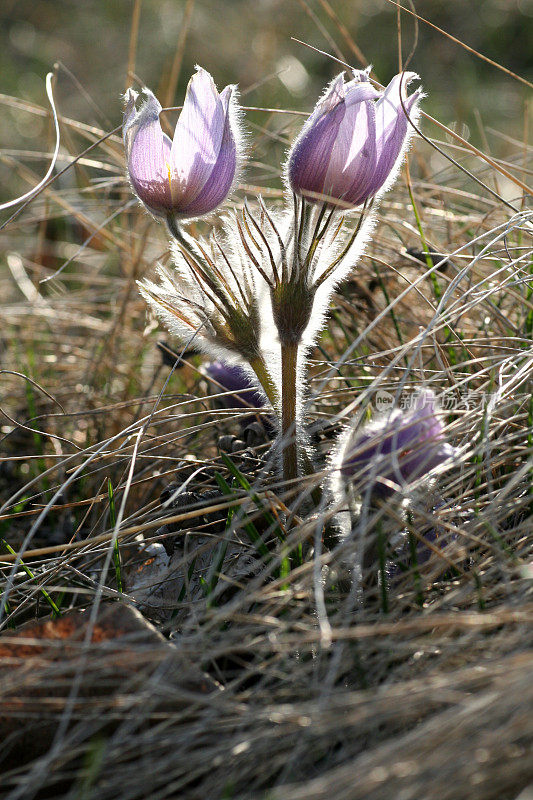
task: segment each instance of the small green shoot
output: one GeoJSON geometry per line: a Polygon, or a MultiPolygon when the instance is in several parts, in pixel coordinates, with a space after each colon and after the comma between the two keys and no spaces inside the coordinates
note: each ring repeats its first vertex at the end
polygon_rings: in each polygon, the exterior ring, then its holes
{"type": "MultiPolygon", "coordinates": [[[[422,222],[414,196],[410,182],[408,185],[408,190],[420,237],[422,246],[426,257],[426,262],[428,269],[432,270],[429,275],[437,304],[441,301],[442,292],[437,278],[433,269],[434,265],[423,229],[422,222]]],[[[448,356],[451,364],[455,365],[458,363],[456,351],[451,344],[448,349],[448,356]]],[[[447,335],[447,342],[451,339],[453,335],[451,328],[447,324],[444,328],[447,335]]]]}
{"type": "MultiPolygon", "coordinates": [[[[256,527],[251,521],[243,522],[243,527],[247,534],[250,540],[254,545],[260,555],[268,559],[270,558],[270,553],[266,545],[263,541],[256,527]]],[[[222,475],[216,472],[215,477],[220,489],[225,496],[231,496],[235,493],[225,480],[222,475]]],[[[230,509],[230,513],[235,510],[230,509]]]]}
{"type": "MultiPolygon", "coordinates": [[[[117,591],[121,593],[123,592],[123,586],[121,570],[121,560],[118,539],[115,539],[113,546],[113,560],[115,572],[115,576],[117,585],[117,591]]],[[[108,477],[108,479],[109,510],[110,514],[111,527],[115,528],[116,520],[116,516],[113,489],[111,481],[108,477]]]]}
{"type": "MultiPolygon", "coordinates": [[[[249,493],[252,500],[256,506],[262,513],[264,518],[280,541],[284,544],[285,540],[283,532],[272,515],[265,507],[263,502],[256,494],[251,491],[251,487],[248,480],[238,469],[232,460],[225,454],[221,454],[222,459],[227,468],[243,489],[249,493]]],[[[290,559],[289,554],[284,554],[281,560],[279,576],[283,578],[289,575],[291,570],[290,559]]],[[[299,545],[297,551],[298,565],[303,564],[303,554],[301,545],[299,545]]],[[[289,588],[285,584],[283,588],[289,588]]]]}
{"type": "MultiPolygon", "coordinates": [[[[52,609],[54,619],[62,615],[59,608],[46,590],[42,587],[39,588],[41,594],[52,609]]],[[[26,564],[20,559],[19,561],[20,565],[24,571],[32,581],[37,581],[37,580],[34,574],[26,564]]],[[[0,541],[10,554],[16,556],[17,554],[15,550],[2,538],[0,541]]]]}
{"type": "MultiPolygon", "coordinates": [[[[188,583],[192,578],[196,563],[196,557],[192,560],[187,572],[188,578],[188,583]]],[[[187,587],[187,583],[185,581],[178,597],[178,603],[182,602],[185,596],[187,587]]],[[[171,619],[174,620],[178,613],[178,607],[171,613],[171,619]]]]}
{"type": "Polygon", "coordinates": [[[230,473],[244,490],[248,492],[252,501],[262,513],[268,525],[272,527],[274,532],[282,542],[285,538],[276,521],[270,512],[266,509],[264,504],[257,494],[253,493],[249,482],[245,476],[240,472],[232,460],[225,454],[221,454],[222,460],[230,473]]]}

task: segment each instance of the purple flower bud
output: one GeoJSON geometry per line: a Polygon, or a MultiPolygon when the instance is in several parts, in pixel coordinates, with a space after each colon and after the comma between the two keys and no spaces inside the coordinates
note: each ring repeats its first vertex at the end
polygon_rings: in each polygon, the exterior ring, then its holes
{"type": "Polygon", "coordinates": [[[341,443],[338,460],[341,475],[344,479],[363,478],[369,476],[372,483],[371,491],[374,496],[384,498],[393,494],[395,487],[409,484],[427,475],[455,454],[455,449],[446,442],[443,425],[436,408],[436,400],[432,392],[424,391],[418,398],[413,408],[405,412],[397,409],[356,431],[350,431],[348,436],[341,443]]]}
{"type": "Polygon", "coordinates": [[[407,72],[396,75],[382,94],[369,83],[368,70],[355,73],[355,78],[346,84],[342,73],[334,79],[308,119],[290,151],[287,165],[288,181],[292,191],[312,202],[336,201],[344,207],[357,206],[389,188],[396,176],[404,153],[413,130],[402,107],[400,93],[407,113],[415,121],[418,116],[418,103],[423,95],[420,89],[407,98],[406,87],[418,75],[407,72]]]}
{"type": "Polygon", "coordinates": [[[148,89],[143,89],[140,107],[136,109],[137,94],[131,89],[127,90],[123,127],[123,135],[128,173],[134,191],[152,214],[163,217],[171,215],[178,219],[194,218],[210,213],[226,199],[234,184],[239,156],[238,113],[234,97],[235,87],[227,86],[219,95],[210,73],[197,66],[197,73],[190,79],[183,107],[177,123],[173,141],[162,131],[159,119],[161,105],[148,89]]]}
{"type": "Polygon", "coordinates": [[[229,365],[220,361],[215,361],[208,364],[205,368],[208,376],[215,384],[214,392],[230,392],[234,394],[218,398],[221,404],[227,408],[255,408],[262,409],[265,405],[265,399],[259,390],[252,385],[252,380],[244,369],[237,365],[229,365]]]}

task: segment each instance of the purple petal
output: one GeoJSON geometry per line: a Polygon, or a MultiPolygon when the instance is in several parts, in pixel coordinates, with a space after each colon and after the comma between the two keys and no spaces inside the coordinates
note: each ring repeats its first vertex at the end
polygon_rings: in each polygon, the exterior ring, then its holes
{"type": "Polygon", "coordinates": [[[225,391],[234,393],[233,395],[220,399],[221,403],[228,408],[248,408],[251,406],[257,408],[263,408],[265,404],[265,400],[259,391],[253,387],[251,379],[245,371],[240,367],[236,365],[229,365],[219,361],[215,361],[205,366],[209,377],[221,387],[215,386],[216,393],[225,391]]]}
{"type": "Polygon", "coordinates": [[[391,482],[400,485],[410,483],[430,473],[454,454],[454,450],[445,440],[443,425],[436,411],[436,401],[432,392],[425,392],[418,399],[413,409],[407,412],[402,412],[396,409],[389,415],[353,435],[353,439],[346,449],[340,473],[345,477],[351,477],[363,471],[369,472],[375,481],[371,491],[376,495],[387,496],[392,493],[391,482]]]}
{"type": "Polygon", "coordinates": [[[344,85],[337,78],[324,98],[320,101],[308,123],[290,151],[288,168],[290,185],[299,194],[311,193],[328,195],[341,200],[354,180],[350,171],[344,172],[351,162],[355,168],[359,161],[363,162],[366,170],[366,158],[372,156],[368,148],[369,114],[369,101],[378,95],[369,83],[351,81],[347,94],[344,85]]]}
{"type": "Polygon", "coordinates": [[[406,87],[414,79],[419,77],[414,73],[401,73],[393,78],[382,96],[376,105],[377,166],[375,176],[375,182],[379,189],[386,181],[394,167],[403,147],[411,127],[401,103],[402,98],[406,111],[410,116],[421,96],[420,90],[407,98],[406,87]]]}
{"type": "Polygon", "coordinates": [[[289,180],[292,188],[296,193],[304,195],[308,193],[323,194],[328,165],[330,160],[337,136],[338,130],[345,113],[345,106],[341,104],[328,114],[322,117],[292,149],[289,158],[289,180]]]}
{"type": "Polygon", "coordinates": [[[392,131],[397,121],[399,115],[405,117],[402,107],[401,100],[407,101],[407,87],[411,82],[419,77],[416,73],[407,72],[396,75],[390,82],[376,104],[376,111],[378,135],[383,135],[388,136],[388,132],[392,131]]]}
{"type": "MultiPolygon", "coordinates": [[[[328,193],[355,206],[363,202],[372,192],[372,181],[376,163],[375,111],[373,102],[369,100],[354,103],[349,102],[357,87],[356,85],[347,96],[347,112],[339,130],[339,137],[332,154],[325,183],[326,192],[331,182],[332,189],[328,193]]],[[[370,86],[367,84],[358,84],[358,86],[370,86]]]]}
{"type": "Polygon", "coordinates": [[[219,96],[211,75],[197,66],[197,72],[190,81],[183,109],[177,123],[173,142],[163,133],[159,120],[161,106],[151,92],[145,90],[146,98],[139,110],[135,109],[136,94],[131,90],[127,92],[123,131],[128,169],[133,189],[153,214],[163,216],[174,215],[179,218],[201,216],[214,210],[225,198],[231,189],[236,174],[238,121],[233,95],[234,87],[228,86],[219,96]]]}
{"type": "Polygon", "coordinates": [[[324,115],[333,111],[339,104],[343,103],[346,95],[345,86],[344,73],[341,73],[329,84],[323,96],[318,101],[312,113],[306,122],[305,127],[305,131],[314,126],[324,115]]]}
{"type": "Polygon", "coordinates": [[[200,67],[197,72],[190,80],[183,108],[176,126],[171,152],[172,192],[176,205],[186,209],[200,193],[210,178],[218,159],[224,134],[227,115],[225,106],[219,96],[211,75],[200,67]]]}
{"type": "Polygon", "coordinates": [[[344,102],[345,94],[344,74],[340,73],[328,86],[301,130],[290,151],[288,159],[288,175],[291,186],[296,193],[301,193],[306,190],[316,193],[321,193],[323,187],[330,155],[337,135],[336,125],[340,123],[344,115],[344,102]]]}
{"type": "Polygon", "coordinates": [[[209,213],[222,203],[230,191],[235,178],[237,166],[237,150],[235,136],[233,130],[234,119],[231,104],[231,99],[233,88],[229,86],[221,93],[220,98],[224,107],[225,117],[224,131],[217,160],[204,187],[183,211],[193,216],[209,213]]]}
{"type": "Polygon", "coordinates": [[[288,180],[293,191],[317,202],[322,194],[356,207],[377,194],[395,173],[395,168],[409,138],[409,122],[400,101],[400,87],[407,113],[415,112],[417,104],[422,96],[420,90],[407,99],[405,88],[409,82],[418,76],[413,73],[404,73],[395,77],[381,96],[370,84],[368,70],[356,74],[355,79],[345,84],[343,75],[338,76],[329,86],[324,96],[318,103],[291,149],[288,161],[288,180]],[[378,103],[372,102],[379,97],[378,103]]]}
{"type": "Polygon", "coordinates": [[[130,90],[126,98],[127,102],[124,117],[123,134],[128,172],[133,188],[141,200],[154,214],[164,214],[172,209],[172,203],[169,180],[168,167],[171,144],[169,137],[164,134],[159,121],[160,104],[150,90],[144,89],[145,98],[137,112],[135,108],[136,95],[130,90]]]}

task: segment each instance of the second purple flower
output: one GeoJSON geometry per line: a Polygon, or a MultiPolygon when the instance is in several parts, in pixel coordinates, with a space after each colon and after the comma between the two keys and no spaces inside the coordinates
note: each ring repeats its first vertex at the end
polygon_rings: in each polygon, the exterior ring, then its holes
{"type": "Polygon", "coordinates": [[[394,179],[412,130],[405,112],[416,121],[418,114],[418,103],[422,96],[420,89],[407,98],[406,86],[418,75],[407,72],[396,75],[382,94],[369,83],[368,70],[355,72],[355,78],[346,84],[342,73],[334,79],[316,106],[290,150],[287,167],[288,181],[292,192],[314,203],[328,202],[346,208],[361,205],[389,186],[394,179]]]}

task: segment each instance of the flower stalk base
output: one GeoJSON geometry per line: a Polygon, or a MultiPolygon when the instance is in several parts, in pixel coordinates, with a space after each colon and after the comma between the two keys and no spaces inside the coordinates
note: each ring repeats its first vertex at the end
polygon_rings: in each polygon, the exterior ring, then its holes
{"type": "Polygon", "coordinates": [[[290,481],[298,478],[298,454],[296,429],[297,423],[296,417],[297,391],[296,387],[297,373],[298,344],[282,344],[281,350],[282,364],[282,424],[281,428],[283,476],[285,481],[290,481]]]}

